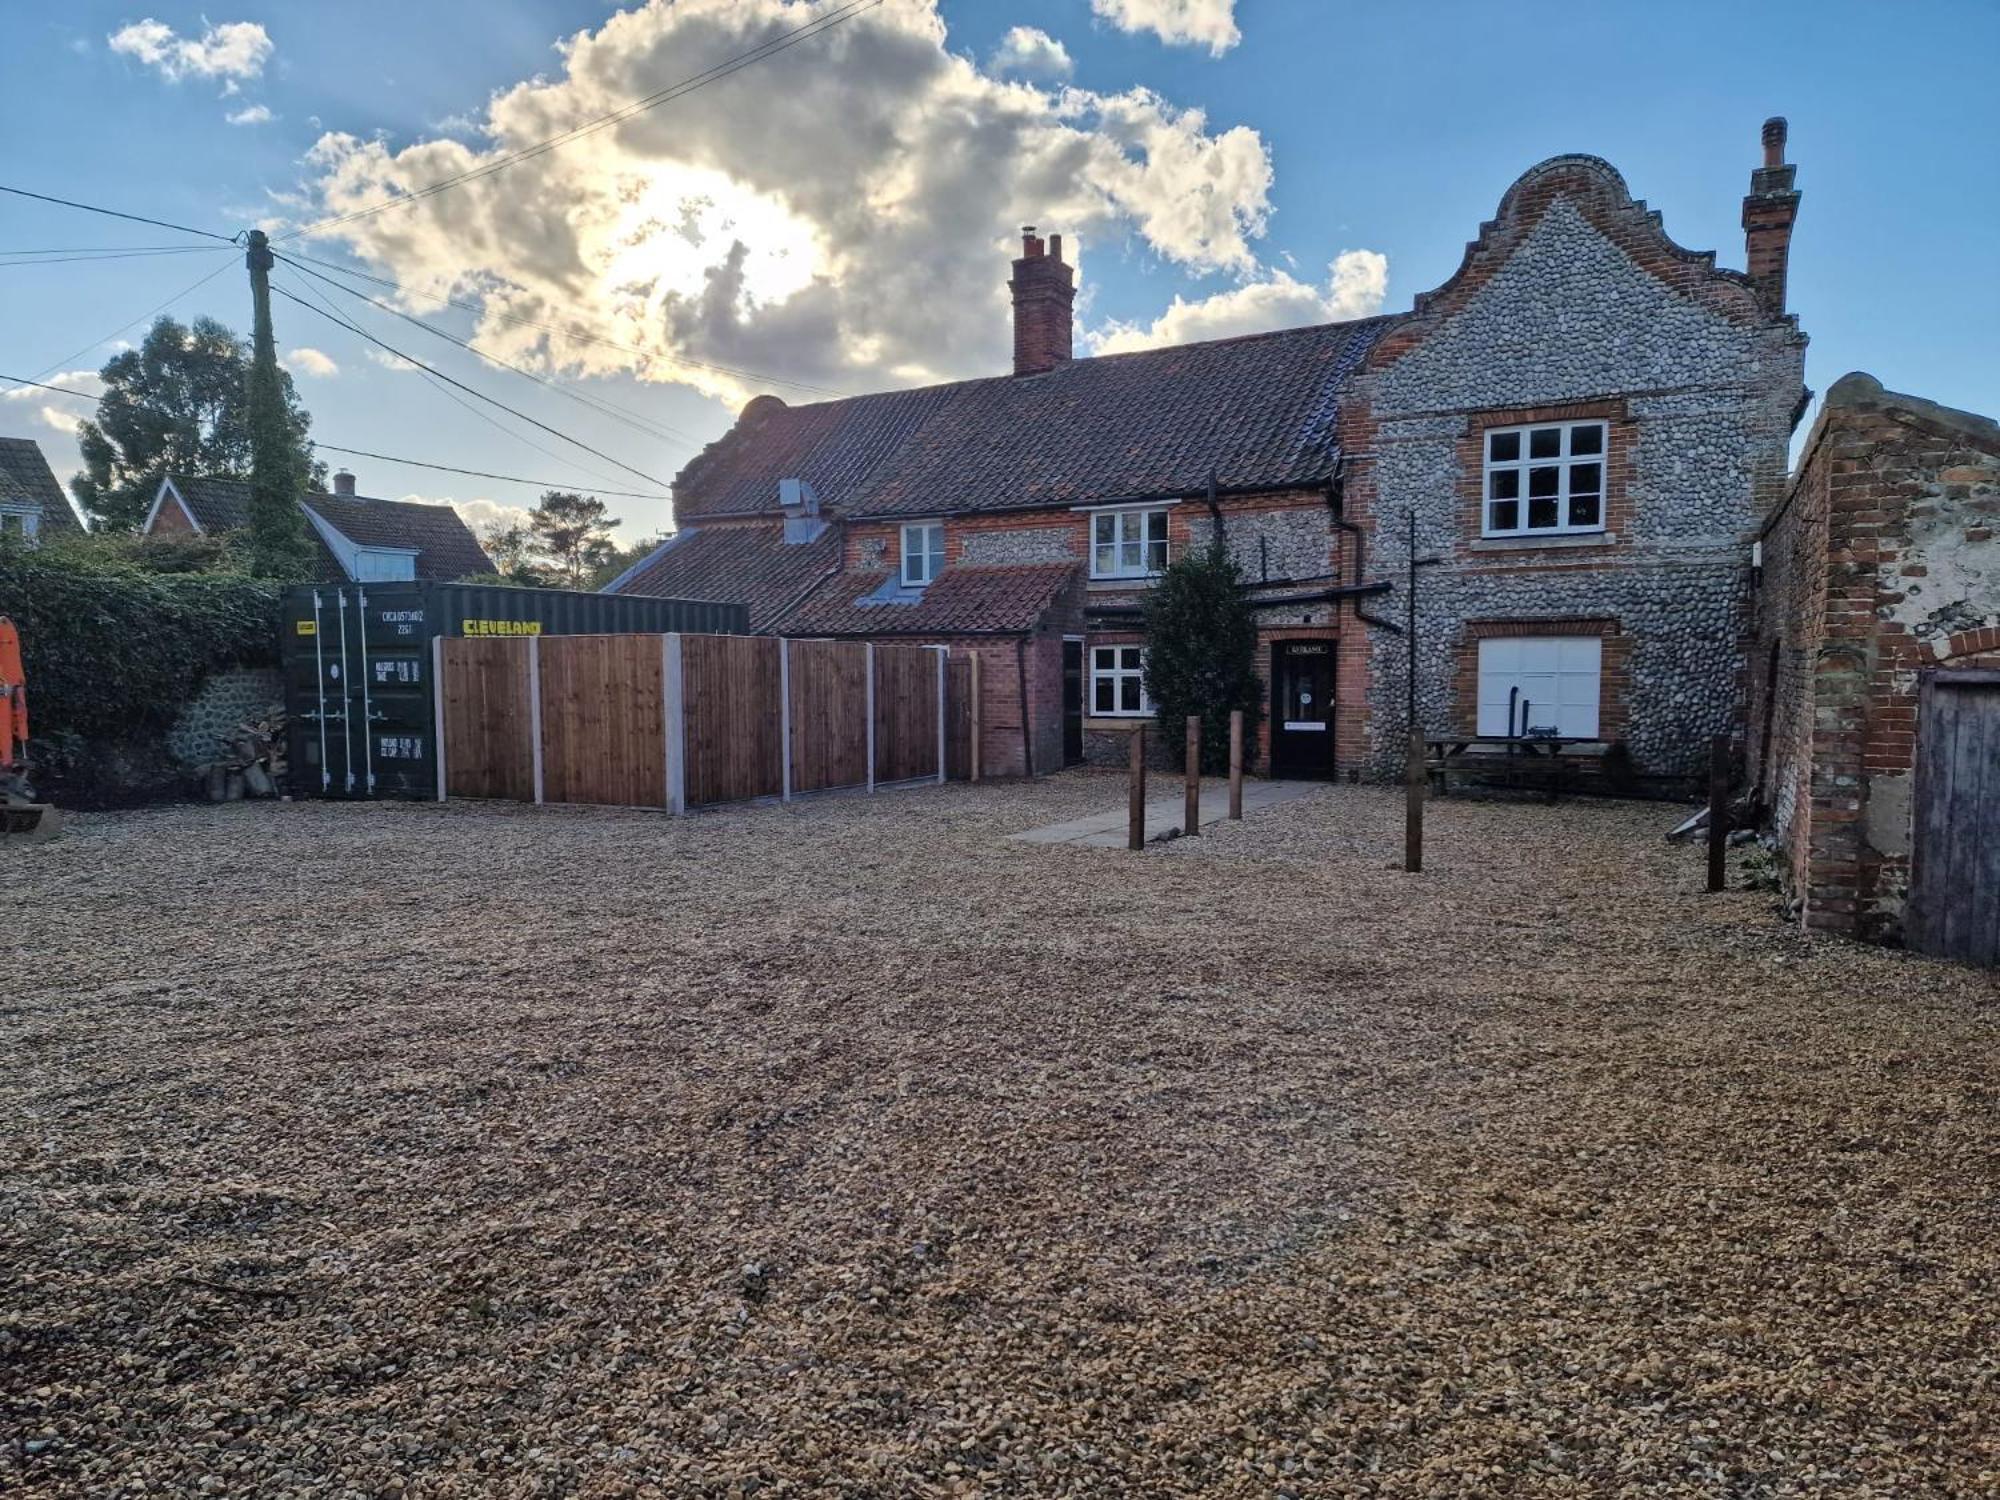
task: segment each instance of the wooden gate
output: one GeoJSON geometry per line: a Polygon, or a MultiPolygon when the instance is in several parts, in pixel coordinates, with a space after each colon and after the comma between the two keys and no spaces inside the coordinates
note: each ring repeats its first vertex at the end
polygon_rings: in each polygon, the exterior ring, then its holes
{"type": "Polygon", "coordinates": [[[1911,885],[1905,912],[1905,941],[1914,950],[1984,965],[2000,965],[2000,671],[1942,670],[1926,674],[1921,688],[1914,787],[1911,885]]]}

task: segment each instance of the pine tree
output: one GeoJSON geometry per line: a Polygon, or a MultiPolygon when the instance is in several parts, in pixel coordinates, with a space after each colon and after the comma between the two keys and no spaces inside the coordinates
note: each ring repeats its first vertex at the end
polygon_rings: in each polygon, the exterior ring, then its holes
{"type": "Polygon", "coordinates": [[[1262,714],[1264,688],[1257,672],[1257,632],[1254,616],[1245,599],[1239,566],[1219,540],[1204,548],[1190,550],[1167,567],[1145,601],[1145,685],[1169,747],[1184,747],[1187,718],[1198,717],[1203,721],[1202,760],[1205,771],[1227,770],[1229,714],[1238,708],[1244,712],[1246,743],[1253,742],[1262,714]]]}

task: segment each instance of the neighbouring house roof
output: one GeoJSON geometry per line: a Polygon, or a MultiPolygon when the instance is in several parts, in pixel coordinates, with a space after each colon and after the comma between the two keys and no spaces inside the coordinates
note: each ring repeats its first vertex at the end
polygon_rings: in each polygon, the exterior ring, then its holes
{"type": "Polygon", "coordinates": [[[1198,490],[1212,474],[1223,489],[1310,485],[1329,478],[1336,459],[1339,401],[1346,382],[1382,333],[1407,315],[1394,315],[1074,361],[1039,374],[985,378],[930,388],[790,407],[773,397],[758,397],[728,434],[704,451],[675,480],[675,511],[684,522],[708,515],[777,511],[780,478],[807,478],[832,513],[850,518],[1058,506],[1198,490]]]}
{"type": "Polygon", "coordinates": [[[1080,564],[1069,562],[996,567],[948,567],[923,590],[904,590],[891,571],[842,572],[826,582],[780,620],[776,628],[788,636],[836,635],[877,636],[900,634],[944,635],[974,633],[1020,633],[1034,629],[1064,592],[1080,575],[1080,564]]]}
{"type": "Polygon", "coordinates": [[[829,526],[809,542],[786,543],[781,523],[738,523],[682,529],[605,590],[617,594],[700,599],[747,605],[750,630],[763,631],[841,565],[842,537],[838,526],[829,526]]]}
{"type": "Polygon", "coordinates": [[[62,487],[37,443],[33,439],[0,437],[0,503],[11,504],[32,503],[39,504],[41,523],[46,532],[60,531],[77,532],[83,529],[62,487]]]}
{"type": "MultiPolygon", "coordinates": [[[[309,492],[301,504],[355,547],[414,550],[417,579],[442,582],[495,569],[471,531],[453,508],[445,505],[309,492]]],[[[250,488],[248,482],[229,478],[174,475],[164,480],[154,510],[178,497],[200,532],[218,534],[245,528],[249,524],[250,488]]],[[[312,527],[321,576],[332,582],[347,578],[348,572],[318,530],[312,527]]]]}

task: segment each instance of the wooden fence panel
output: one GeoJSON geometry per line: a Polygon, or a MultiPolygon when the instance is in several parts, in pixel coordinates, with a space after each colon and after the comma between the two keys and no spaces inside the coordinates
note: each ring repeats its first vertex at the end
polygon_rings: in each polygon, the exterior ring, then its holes
{"type": "Polygon", "coordinates": [[[769,637],[687,635],[683,637],[683,673],[686,734],[686,799],[689,806],[780,795],[782,787],[779,641],[769,637]]]}
{"type": "Polygon", "coordinates": [[[856,643],[805,640],[789,642],[791,703],[792,787],[795,793],[863,785],[867,780],[867,646],[856,643]]]}
{"type": "Polygon", "coordinates": [[[970,655],[955,653],[947,661],[947,708],[946,712],[947,780],[969,780],[971,775],[972,713],[972,661],[970,655]]]}
{"type": "Polygon", "coordinates": [[[660,637],[636,635],[542,637],[539,644],[545,802],[650,807],[667,806],[660,637]]]}
{"type": "Polygon", "coordinates": [[[443,668],[443,746],[446,759],[446,791],[448,796],[533,800],[533,782],[528,647],[526,639],[479,639],[445,638],[440,643],[443,668]]]}
{"type": "Polygon", "coordinates": [[[937,653],[928,647],[876,646],[876,781],[892,782],[936,775],[938,767],[937,720],[937,653]]]}

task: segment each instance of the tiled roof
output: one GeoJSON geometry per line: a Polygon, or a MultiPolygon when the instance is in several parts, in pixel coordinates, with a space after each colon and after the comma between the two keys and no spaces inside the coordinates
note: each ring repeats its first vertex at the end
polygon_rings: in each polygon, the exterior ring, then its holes
{"type": "Polygon", "coordinates": [[[921,593],[906,594],[895,587],[894,575],[885,571],[840,573],[824,584],[774,627],[789,636],[831,635],[880,636],[899,634],[1013,633],[1033,629],[1080,574],[1079,563],[1058,563],[1001,567],[949,567],[921,593]],[[908,602],[889,602],[885,594],[908,602]]]}
{"type": "Polygon", "coordinates": [[[1337,455],[1338,403],[1349,376],[1397,315],[1079,360],[1033,376],[988,378],[920,390],[791,407],[767,397],[752,403],[736,426],[676,478],[675,513],[683,518],[777,507],[780,478],[805,477],[828,507],[844,516],[929,514],[1081,503],[1200,489],[1212,473],[1223,488],[1313,484],[1328,478],[1337,455]]]}
{"type": "MultiPolygon", "coordinates": [[[[458,513],[448,505],[339,496],[313,492],[303,502],[341,534],[357,545],[418,549],[414,572],[419,580],[448,581],[472,574],[494,573],[494,567],[458,513]]],[[[217,534],[244,528],[249,524],[250,485],[245,481],[216,477],[176,477],[171,481],[203,532],[217,534]]],[[[331,582],[346,578],[345,572],[315,531],[321,575],[331,582]]]]}
{"type": "Polygon", "coordinates": [[[310,494],[304,504],[357,545],[419,549],[414,571],[420,580],[448,581],[474,574],[492,574],[496,570],[470,529],[451,505],[310,494]]]}
{"type": "Polygon", "coordinates": [[[16,502],[21,501],[39,502],[41,522],[45,532],[59,530],[75,532],[83,529],[64,491],[36,442],[31,439],[0,437],[0,501],[16,502]]]}
{"type": "Polygon", "coordinates": [[[856,492],[870,473],[958,388],[945,386],[861,396],[791,408],[774,396],[752,400],[730,432],[691,461],[675,480],[675,516],[682,525],[712,516],[777,512],[779,480],[801,478],[827,499],[856,492]]]}
{"type": "Polygon", "coordinates": [[[842,539],[838,526],[830,526],[811,542],[786,543],[781,525],[758,522],[684,528],[606,591],[623,594],[739,602],[748,606],[750,630],[763,631],[841,563],[842,539]]]}

